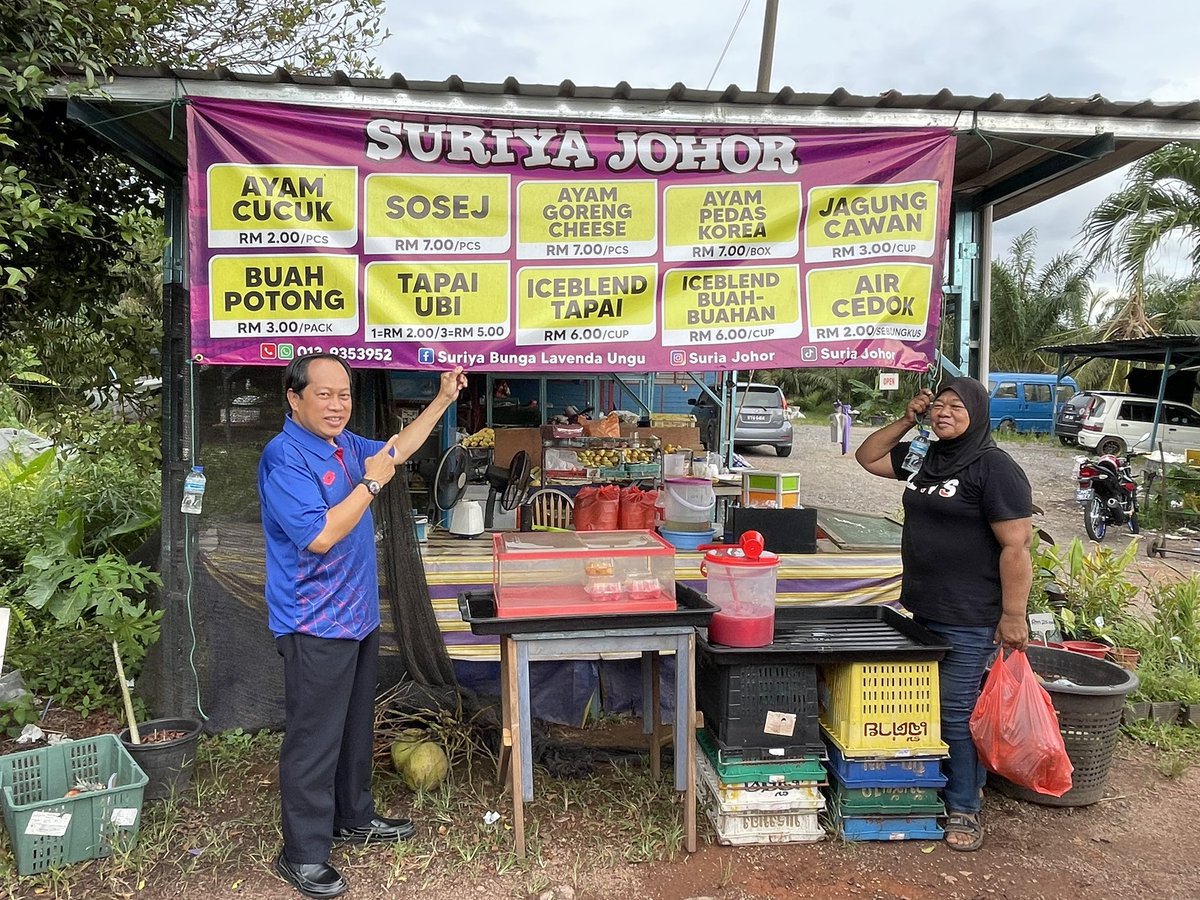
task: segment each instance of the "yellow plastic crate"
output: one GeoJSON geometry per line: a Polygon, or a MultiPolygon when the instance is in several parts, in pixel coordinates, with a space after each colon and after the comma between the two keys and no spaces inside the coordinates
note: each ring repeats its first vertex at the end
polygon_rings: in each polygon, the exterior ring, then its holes
{"type": "Polygon", "coordinates": [[[821,724],[848,757],[942,756],[949,751],[940,734],[940,699],[937,661],[918,662],[878,662],[826,665],[820,666],[821,680],[818,687],[821,724]]]}

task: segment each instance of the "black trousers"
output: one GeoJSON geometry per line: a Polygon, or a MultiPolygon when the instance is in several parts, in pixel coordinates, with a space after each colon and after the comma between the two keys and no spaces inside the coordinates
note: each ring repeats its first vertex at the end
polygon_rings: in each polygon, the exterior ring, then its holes
{"type": "Polygon", "coordinates": [[[284,661],[285,713],[286,730],[279,761],[279,772],[284,856],[294,864],[325,863],[329,858],[334,828],[366,825],[376,814],[370,789],[373,751],[374,702],[378,678],[379,629],[360,641],[321,638],[295,633],[277,637],[277,647],[284,661]]]}

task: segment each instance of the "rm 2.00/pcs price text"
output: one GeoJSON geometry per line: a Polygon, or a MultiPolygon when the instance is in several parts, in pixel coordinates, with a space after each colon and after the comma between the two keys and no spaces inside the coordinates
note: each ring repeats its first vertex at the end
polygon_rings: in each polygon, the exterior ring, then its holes
{"type": "Polygon", "coordinates": [[[319,346],[312,346],[298,345],[295,351],[297,357],[317,353],[327,352],[348,360],[390,362],[393,358],[393,351],[389,348],[365,347],[345,347],[337,346],[326,349],[319,346]]]}
{"type": "Polygon", "coordinates": [[[264,245],[279,245],[284,246],[307,245],[327,245],[330,241],[329,235],[317,232],[285,231],[268,231],[264,232],[238,232],[238,244],[247,246],[264,245]]]}

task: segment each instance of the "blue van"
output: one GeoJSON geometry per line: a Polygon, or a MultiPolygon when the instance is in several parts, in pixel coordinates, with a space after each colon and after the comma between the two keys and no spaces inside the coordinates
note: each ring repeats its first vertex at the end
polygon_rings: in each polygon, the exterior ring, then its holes
{"type": "Polygon", "coordinates": [[[1053,374],[994,372],[988,375],[991,424],[992,429],[1039,433],[1053,432],[1055,415],[1058,409],[1080,391],[1073,377],[1063,376],[1060,380],[1053,374]],[[1056,381],[1058,386],[1055,397],[1056,381]]]}

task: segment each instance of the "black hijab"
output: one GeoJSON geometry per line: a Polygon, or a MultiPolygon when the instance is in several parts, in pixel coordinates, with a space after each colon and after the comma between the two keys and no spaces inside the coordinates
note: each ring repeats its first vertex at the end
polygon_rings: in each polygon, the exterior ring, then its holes
{"type": "Polygon", "coordinates": [[[953,392],[962,401],[969,415],[969,424],[965,432],[955,439],[932,441],[923,462],[913,479],[913,484],[924,486],[945,480],[963,470],[989,452],[998,449],[991,435],[989,394],[987,388],[979,381],[970,377],[958,377],[944,383],[939,389],[935,398],[939,398],[948,392],[953,392]]]}

